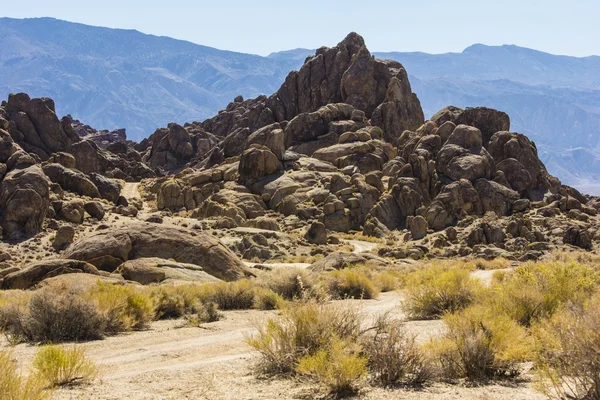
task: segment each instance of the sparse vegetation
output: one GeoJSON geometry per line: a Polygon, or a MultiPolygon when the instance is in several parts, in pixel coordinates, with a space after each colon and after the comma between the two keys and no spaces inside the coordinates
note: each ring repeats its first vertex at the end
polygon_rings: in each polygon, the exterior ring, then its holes
{"type": "Polygon", "coordinates": [[[277,294],[288,300],[300,299],[309,295],[314,289],[315,282],[313,277],[306,270],[298,268],[281,268],[270,272],[263,280],[265,286],[277,294]]]}
{"type": "Polygon", "coordinates": [[[441,317],[444,313],[457,311],[465,308],[472,304],[483,289],[481,282],[470,276],[470,270],[460,267],[431,266],[414,272],[408,277],[405,290],[406,296],[405,308],[411,318],[416,319],[433,319],[441,317]]]}
{"type": "Polygon", "coordinates": [[[117,333],[132,330],[145,329],[155,317],[155,309],[151,298],[147,292],[130,286],[109,284],[99,282],[86,296],[89,303],[94,304],[105,320],[107,333],[117,333]]]}
{"type": "Polygon", "coordinates": [[[533,332],[536,340],[535,357],[535,368],[538,378],[537,387],[550,398],[559,399],[600,399],[600,313],[600,295],[596,294],[590,301],[583,305],[579,304],[570,304],[564,307],[551,318],[539,324],[533,332]]]}
{"type": "Polygon", "coordinates": [[[16,363],[12,360],[12,354],[10,351],[0,350],[0,376],[0,399],[5,400],[44,400],[50,398],[51,391],[44,389],[45,383],[34,374],[29,375],[26,379],[17,369],[16,363]]]}
{"type": "Polygon", "coordinates": [[[599,271],[589,265],[572,262],[561,262],[529,263],[518,267],[512,272],[506,274],[500,279],[496,278],[491,291],[486,299],[486,304],[497,312],[508,315],[522,325],[527,326],[540,319],[550,317],[560,306],[569,302],[580,304],[591,296],[597,289],[600,279],[599,271]]]}
{"type": "Polygon", "coordinates": [[[348,298],[361,299],[371,299],[376,298],[379,292],[378,288],[368,276],[361,270],[357,268],[346,268],[327,273],[323,278],[324,283],[328,293],[335,299],[344,299],[348,298]]]}
{"type": "Polygon", "coordinates": [[[407,334],[398,320],[390,319],[386,314],[378,319],[373,329],[368,331],[361,339],[364,351],[368,358],[368,365],[374,381],[385,386],[401,383],[410,384],[421,384],[430,378],[431,372],[421,348],[416,344],[415,337],[407,334]]]}
{"type": "Polygon", "coordinates": [[[218,307],[216,303],[210,302],[200,303],[200,305],[197,309],[194,314],[186,314],[185,318],[188,325],[197,327],[205,323],[215,322],[222,319],[223,315],[218,311],[218,307]]]}
{"type": "Polygon", "coordinates": [[[98,374],[98,370],[94,363],[87,359],[83,348],[75,346],[69,349],[65,349],[58,346],[53,345],[43,347],[39,349],[33,361],[33,374],[46,383],[47,387],[55,387],[69,385],[88,383],[92,381],[98,374]]]}
{"type": "Polygon", "coordinates": [[[298,363],[297,372],[311,376],[320,383],[328,387],[331,392],[338,394],[351,393],[356,392],[360,383],[366,376],[368,372],[367,365],[368,360],[366,356],[361,355],[361,348],[356,342],[347,342],[332,335],[328,344],[311,355],[307,355],[301,358],[298,363]]]}
{"type": "Polygon", "coordinates": [[[221,310],[231,310],[252,309],[254,305],[255,293],[255,286],[252,281],[244,280],[240,280],[240,281],[211,284],[207,301],[216,303],[221,310]]]}
{"type": "Polygon", "coordinates": [[[302,357],[314,355],[319,351],[327,348],[332,337],[336,337],[343,341],[355,341],[360,331],[360,314],[355,309],[332,304],[320,304],[313,300],[309,300],[284,309],[280,318],[270,319],[264,327],[259,327],[259,331],[256,336],[248,340],[249,344],[261,353],[262,358],[260,366],[263,371],[271,373],[289,373],[295,371],[299,361],[302,357]]]}
{"type": "Polygon", "coordinates": [[[443,379],[466,378],[473,381],[485,381],[489,379],[511,377],[519,374],[519,364],[530,357],[531,345],[527,331],[507,316],[494,313],[490,310],[478,305],[447,315],[443,319],[447,326],[447,332],[441,337],[430,342],[427,347],[436,372],[437,376],[443,379]]]}

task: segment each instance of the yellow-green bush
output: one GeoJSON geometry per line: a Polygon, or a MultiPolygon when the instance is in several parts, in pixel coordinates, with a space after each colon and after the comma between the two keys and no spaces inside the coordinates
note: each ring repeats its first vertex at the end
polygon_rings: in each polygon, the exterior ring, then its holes
{"type": "Polygon", "coordinates": [[[280,295],[267,288],[260,288],[256,290],[254,302],[254,308],[261,310],[273,310],[281,308],[285,305],[285,299],[280,295]]]}
{"type": "Polygon", "coordinates": [[[36,376],[31,374],[27,379],[18,372],[16,365],[13,361],[11,352],[0,350],[0,400],[44,400],[50,398],[51,391],[44,389],[45,383],[36,376]]]}
{"type": "Polygon", "coordinates": [[[483,287],[480,281],[470,276],[470,270],[459,267],[432,266],[411,273],[407,279],[405,290],[406,299],[404,307],[410,317],[414,319],[433,319],[441,317],[444,313],[457,311],[471,305],[482,292],[483,287]]]}
{"type": "Polygon", "coordinates": [[[150,296],[141,288],[129,286],[109,284],[99,282],[90,292],[86,293],[86,300],[95,306],[104,319],[107,333],[116,333],[126,331],[133,329],[145,329],[155,317],[154,305],[150,296]]]}
{"type": "Polygon", "coordinates": [[[526,330],[506,315],[498,314],[487,308],[477,305],[454,313],[445,315],[443,319],[447,326],[447,330],[442,337],[431,341],[427,346],[431,360],[439,377],[446,379],[465,378],[475,381],[484,381],[488,379],[509,377],[519,375],[519,363],[527,360],[531,355],[531,341],[526,330]]]}
{"type": "Polygon", "coordinates": [[[335,299],[344,299],[348,298],[361,299],[372,299],[377,297],[379,291],[377,287],[365,272],[357,268],[347,268],[339,270],[331,271],[322,277],[328,293],[335,299]]]}
{"type": "Polygon", "coordinates": [[[600,399],[600,295],[596,294],[588,303],[582,304],[571,304],[563,308],[552,316],[549,320],[544,321],[534,328],[535,345],[535,368],[538,378],[537,387],[550,398],[561,399],[600,399]]]}
{"type": "Polygon", "coordinates": [[[360,331],[360,314],[355,309],[334,304],[321,304],[311,299],[310,301],[295,303],[283,309],[280,317],[269,319],[266,325],[259,328],[258,335],[248,340],[249,344],[257,350],[262,355],[261,366],[265,372],[276,373],[288,373],[294,371],[300,358],[309,355],[313,355],[318,351],[324,349],[329,343],[331,337],[336,336],[341,340],[355,341],[360,331]]]}
{"type": "Polygon", "coordinates": [[[406,271],[390,270],[386,270],[374,274],[371,279],[377,287],[381,293],[389,292],[393,291],[402,287],[405,281],[406,271]]]}
{"type": "Polygon", "coordinates": [[[361,337],[361,341],[364,353],[368,358],[368,365],[374,381],[383,385],[390,385],[402,383],[409,384],[415,384],[422,383],[430,378],[431,373],[424,354],[415,341],[415,336],[407,334],[398,320],[392,320],[386,315],[378,319],[373,329],[367,330],[366,334],[361,337]]]}
{"type": "Polygon", "coordinates": [[[508,315],[524,326],[529,326],[532,322],[551,316],[563,303],[572,302],[580,304],[591,296],[597,289],[600,282],[600,275],[597,270],[586,264],[581,264],[574,262],[549,262],[547,263],[529,263],[518,267],[513,271],[507,274],[500,280],[495,280],[486,303],[497,312],[508,315]]]}
{"type": "Polygon", "coordinates": [[[33,375],[37,377],[42,381],[46,383],[47,387],[54,387],[77,384],[88,383],[92,381],[98,373],[98,369],[94,363],[86,358],[85,352],[83,348],[75,346],[69,349],[65,349],[58,346],[45,346],[38,350],[33,361],[33,375]]]}
{"type": "Polygon", "coordinates": [[[153,301],[155,312],[155,319],[175,319],[184,316],[186,312],[186,301],[183,293],[179,292],[175,286],[161,286],[151,291],[150,295],[153,301]]]}
{"type": "Polygon", "coordinates": [[[344,341],[333,335],[328,344],[314,353],[300,358],[297,369],[299,373],[311,376],[320,383],[328,387],[331,392],[338,394],[351,393],[356,391],[360,383],[366,376],[368,372],[367,365],[367,358],[361,354],[361,348],[357,343],[344,341]]]}
{"type": "Polygon", "coordinates": [[[10,341],[15,344],[27,339],[25,332],[25,325],[27,322],[29,313],[28,309],[32,292],[17,290],[0,292],[0,332],[3,332],[10,341]]]}
{"type": "Polygon", "coordinates": [[[255,287],[254,283],[248,280],[239,280],[241,281],[229,282],[221,282],[214,284],[210,284],[209,293],[206,300],[216,303],[221,310],[235,310],[252,309],[254,305],[255,291],[255,287]]]}

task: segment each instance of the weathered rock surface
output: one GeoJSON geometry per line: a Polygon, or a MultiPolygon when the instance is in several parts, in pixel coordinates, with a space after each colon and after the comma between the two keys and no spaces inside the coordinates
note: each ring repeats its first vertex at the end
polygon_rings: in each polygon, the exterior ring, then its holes
{"type": "Polygon", "coordinates": [[[140,258],[157,257],[167,260],[172,259],[176,261],[201,266],[205,272],[220,279],[231,280],[242,278],[247,272],[243,264],[238,257],[216,240],[206,234],[193,232],[186,229],[148,223],[135,223],[127,226],[93,234],[86,237],[70,245],[63,254],[63,258],[87,261],[102,270],[113,271],[126,261],[140,258]]]}
{"type": "Polygon", "coordinates": [[[34,263],[19,271],[10,274],[4,277],[2,284],[2,289],[29,289],[42,281],[49,278],[64,274],[77,273],[83,273],[95,275],[101,275],[95,266],[83,261],[67,259],[59,259],[57,260],[50,260],[34,263]]]}

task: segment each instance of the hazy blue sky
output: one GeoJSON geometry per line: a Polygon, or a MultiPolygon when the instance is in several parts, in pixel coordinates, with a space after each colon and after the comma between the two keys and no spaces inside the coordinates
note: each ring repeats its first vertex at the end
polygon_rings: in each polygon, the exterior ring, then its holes
{"type": "Polygon", "coordinates": [[[364,36],[370,49],[374,51],[421,51],[437,53],[462,50],[473,43],[497,44],[514,44],[554,53],[580,56],[600,54],[600,1],[596,0],[409,0],[374,1],[360,0],[335,1],[331,0],[269,1],[214,0],[210,1],[176,0],[30,0],[25,3],[16,1],[5,2],[0,9],[0,15],[18,18],[47,16],[99,26],[136,29],[146,33],[168,36],[218,48],[265,55],[273,51],[299,47],[314,48],[324,45],[336,45],[349,31],[355,31],[364,36]]]}

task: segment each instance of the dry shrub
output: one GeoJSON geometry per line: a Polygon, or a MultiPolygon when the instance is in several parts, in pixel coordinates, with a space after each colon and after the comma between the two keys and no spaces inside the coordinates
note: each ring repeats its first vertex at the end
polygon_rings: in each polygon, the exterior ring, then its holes
{"type": "Polygon", "coordinates": [[[483,286],[479,280],[471,277],[469,270],[461,267],[432,266],[411,273],[407,280],[405,291],[406,297],[404,308],[412,319],[433,319],[441,317],[444,313],[457,311],[465,308],[472,304],[483,291],[483,286]]]}
{"type": "Polygon", "coordinates": [[[379,291],[377,287],[365,272],[357,268],[346,268],[340,270],[332,271],[324,275],[323,279],[328,293],[335,299],[345,299],[349,298],[360,299],[372,299],[378,297],[379,291]]]}
{"type": "Polygon", "coordinates": [[[518,267],[512,272],[506,274],[500,279],[495,279],[490,294],[485,302],[498,313],[507,314],[522,325],[529,326],[534,321],[549,317],[562,305],[572,301],[580,305],[595,292],[600,282],[600,273],[589,265],[572,262],[551,262],[549,263],[529,263],[518,267]]]}
{"type": "Polygon", "coordinates": [[[496,258],[491,260],[487,260],[482,258],[479,258],[466,262],[466,267],[467,267],[479,270],[492,270],[507,269],[511,267],[511,262],[504,258],[496,258]]]}
{"type": "Polygon", "coordinates": [[[531,354],[531,342],[526,330],[507,316],[498,314],[482,306],[473,306],[455,313],[446,315],[443,319],[447,326],[447,330],[441,338],[432,340],[427,346],[430,358],[439,377],[445,379],[466,378],[473,381],[484,381],[490,379],[512,377],[519,374],[519,363],[527,360],[531,354]]]}
{"type": "Polygon", "coordinates": [[[401,325],[400,321],[390,319],[386,314],[378,319],[373,329],[368,331],[361,339],[363,349],[368,358],[369,369],[373,376],[374,381],[382,385],[407,384],[421,384],[430,378],[431,372],[423,352],[420,347],[416,344],[414,335],[408,335],[401,325]]]}
{"type": "Polygon", "coordinates": [[[64,349],[58,346],[45,346],[38,350],[33,361],[33,375],[45,382],[48,387],[55,387],[69,385],[88,383],[92,381],[98,374],[98,370],[95,364],[86,358],[85,351],[83,348],[74,346],[69,349],[64,349]]]}
{"type": "Polygon", "coordinates": [[[247,341],[262,355],[261,366],[262,370],[269,373],[289,373],[295,370],[299,359],[305,356],[313,355],[318,351],[326,348],[333,336],[345,341],[355,341],[360,331],[360,314],[355,309],[333,304],[321,304],[313,300],[296,303],[282,310],[281,316],[276,319],[269,319],[265,327],[259,327],[257,335],[247,341]]]}
{"type": "Polygon", "coordinates": [[[253,282],[246,280],[239,280],[241,281],[229,282],[220,282],[215,284],[211,284],[209,294],[205,300],[216,303],[221,310],[237,310],[252,309],[254,305],[255,289],[253,282]]]}
{"type": "Polygon", "coordinates": [[[373,275],[372,279],[375,284],[381,293],[390,292],[396,290],[402,287],[404,283],[406,274],[405,272],[390,270],[385,270],[387,271],[382,271],[373,275]]]}
{"type": "Polygon", "coordinates": [[[130,286],[110,284],[99,282],[91,291],[86,294],[86,301],[94,305],[102,316],[106,325],[106,332],[112,334],[131,330],[145,329],[155,317],[154,305],[150,296],[141,288],[130,286]]]}
{"type": "Polygon", "coordinates": [[[27,379],[18,372],[16,365],[12,358],[12,353],[8,351],[0,351],[0,399],[5,400],[44,400],[50,398],[51,392],[44,389],[44,381],[40,380],[36,375],[30,375],[27,379]]]}
{"type": "Polygon", "coordinates": [[[254,301],[254,308],[261,310],[273,310],[281,308],[285,305],[286,302],[284,298],[280,295],[267,288],[258,288],[256,291],[254,301]]]}
{"type": "Polygon", "coordinates": [[[307,355],[301,358],[298,363],[297,372],[311,376],[316,379],[319,383],[328,387],[331,392],[339,395],[356,392],[360,383],[366,376],[368,372],[367,365],[367,358],[361,354],[361,349],[358,343],[345,341],[333,335],[328,344],[311,355],[307,355]]]}
{"type": "Polygon", "coordinates": [[[285,299],[288,300],[300,299],[310,295],[310,294],[314,289],[314,280],[311,276],[308,271],[300,268],[280,268],[269,273],[264,279],[263,284],[268,288],[285,299]]]}
{"type": "Polygon", "coordinates": [[[184,316],[186,312],[186,301],[184,295],[177,290],[177,287],[173,286],[162,286],[152,290],[150,293],[154,306],[155,312],[155,319],[175,319],[184,316]]]}
{"type": "Polygon", "coordinates": [[[216,303],[210,302],[201,303],[193,314],[186,314],[185,318],[188,325],[197,327],[205,323],[215,322],[223,318],[223,315],[218,311],[218,307],[216,303]]]}
{"type": "Polygon", "coordinates": [[[35,292],[31,297],[22,325],[22,335],[29,341],[55,343],[69,341],[94,340],[103,338],[106,325],[105,321],[95,306],[77,294],[70,291],[66,287],[59,286],[43,288],[35,292]]]}
{"type": "Polygon", "coordinates": [[[24,334],[29,312],[28,309],[32,292],[17,290],[0,292],[0,332],[3,332],[8,340],[13,344],[17,344],[27,339],[24,334]]]}
{"type": "Polygon", "coordinates": [[[561,309],[550,319],[542,322],[534,330],[534,335],[536,339],[535,364],[538,380],[537,385],[540,390],[550,398],[561,399],[567,399],[596,400],[600,398],[600,295],[596,294],[587,304],[571,304],[561,309]]]}

